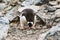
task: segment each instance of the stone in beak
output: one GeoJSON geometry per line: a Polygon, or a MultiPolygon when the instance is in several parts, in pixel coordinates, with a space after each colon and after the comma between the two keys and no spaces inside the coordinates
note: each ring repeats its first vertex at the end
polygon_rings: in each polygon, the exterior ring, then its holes
{"type": "Polygon", "coordinates": [[[31,27],[33,26],[33,22],[28,22],[28,26],[31,27]]]}

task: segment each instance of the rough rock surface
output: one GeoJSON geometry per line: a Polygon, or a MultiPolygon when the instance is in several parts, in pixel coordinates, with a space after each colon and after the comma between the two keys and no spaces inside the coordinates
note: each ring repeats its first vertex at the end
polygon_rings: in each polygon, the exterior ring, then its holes
{"type": "Polygon", "coordinates": [[[60,0],[0,0],[0,40],[60,40],[60,0]],[[35,27],[37,28],[33,29],[28,28],[30,27],[24,26],[27,28],[23,30],[21,30],[20,25],[20,16],[22,12],[22,10],[27,9],[28,8],[33,9],[37,16],[37,21],[36,19],[37,22],[35,27]],[[43,22],[39,21],[42,20],[43,20],[43,22]],[[45,25],[43,23],[44,21],[45,25]]]}

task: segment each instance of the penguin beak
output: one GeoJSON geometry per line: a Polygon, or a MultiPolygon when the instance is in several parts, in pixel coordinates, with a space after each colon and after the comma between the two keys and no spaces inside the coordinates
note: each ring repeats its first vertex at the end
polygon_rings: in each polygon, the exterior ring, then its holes
{"type": "Polygon", "coordinates": [[[28,26],[31,27],[32,27],[33,23],[34,22],[28,22],[28,26]]]}

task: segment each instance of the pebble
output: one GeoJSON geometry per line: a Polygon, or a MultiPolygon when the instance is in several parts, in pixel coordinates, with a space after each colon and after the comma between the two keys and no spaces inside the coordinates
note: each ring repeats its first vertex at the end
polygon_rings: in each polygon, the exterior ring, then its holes
{"type": "Polygon", "coordinates": [[[55,11],[55,15],[58,17],[60,17],[60,9],[58,9],[55,11]]]}
{"type": "Polygon", "coordinates": [[[55,0],[58,2],[60,2],[60,0],[55,0]]]}
{"type": "Polygon", "coordinates": [[[2,11],[7,5],[3,3],[0,3],[0,11],[2,11]]]}
{"type": "Polygon", "coordinates": [[[11,6],[15,6],[16,5],[18,0],[10,0],[10,4],[11,6]]]}
{"type": "Polygon", "coordinates": [[[28,6],[32,4],[34,2],[31,0],[26,0],[20,5],[24,6],[28,6]]]}
{"type": "Polygon", "coordinates": [[[55,8],[60,9],[60,5],[54,5],[56,6],[52,6],[55,8]]]}
{"type": "Polygon", "coordinates": [[[56,1],[50,1],[49,4],[53,6],[58,4],[58,2],[56,1]]]}
{"type": "Polygon", "coordinates": [[[30,34],[34,33],[30,30],[26,32],[28,33],[26,34],[30,34]]]}
{"type": "Polygon", "coordinates": [[[57,9],[55,7],[49,6],[46,8],[48,11],[49,12],[53,12],[57,9]]]}

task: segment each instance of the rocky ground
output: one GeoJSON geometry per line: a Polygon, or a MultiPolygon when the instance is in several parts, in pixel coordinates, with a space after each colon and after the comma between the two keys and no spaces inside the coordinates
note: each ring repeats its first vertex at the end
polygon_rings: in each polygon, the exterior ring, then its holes
{"type": "Polygon", "coordinates": [[[60,40],[60,0],[0,0],[0,40],[60,40]],[[25,8],[26,8],[26,6],[35,10],[36,12],[37,10],[37,14],[35,14],[39,16],[37,18],[38,20],[39,22],[36,23],[36,28],[34,29],[30,29],[30,28],[26,26],[26,29],[22,30],[21,31],[20,24],[20,16],[19,12],[25,8]],[[39,20],[44,20],[42,21],[46,24],[44,24],[39,21],[39,20]],[[22,7],[23,7],[23,8],[22,9],[22,7]],[[40,18],[42,19],[39,19],[40,18]]]}

